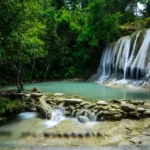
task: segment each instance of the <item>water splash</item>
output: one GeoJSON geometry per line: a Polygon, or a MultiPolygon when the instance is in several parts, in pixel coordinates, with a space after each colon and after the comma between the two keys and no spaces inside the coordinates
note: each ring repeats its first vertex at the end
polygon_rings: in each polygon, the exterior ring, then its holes
{"type": "Polygon", "coordinates": [[[47,120],[43,123],[45,127],[46,126],[48,128],[52,127],[56,125],[62,121],[66,119],[65,118],[62,111],[57,109],[56,109],[52,111],[52,116],[50,120],[47,120]]]}
{"type": "Polygon", "coordinates": [[[24,112],[17,115],[19,116],[16,116],[20,119],[30,119],[34,118],[38,116],[38,113],[34,112],[24,112]]]}

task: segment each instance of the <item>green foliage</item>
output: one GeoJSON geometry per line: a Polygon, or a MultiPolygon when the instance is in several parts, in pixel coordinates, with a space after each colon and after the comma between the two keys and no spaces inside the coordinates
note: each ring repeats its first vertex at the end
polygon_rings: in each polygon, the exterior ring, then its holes
{"type": "Polygon", "coordinates": [[[21,100],[12,100],[5,98],[0,97],[0,114],[2,115],[13,114],[17,113],[21,111],[24,111],[27,107],[27,105],[21,100]]]}
{"type": "Polygon", "coordinates": [[[120,13],[106,13],[106,4],[104,0],[96,0],[92,2],[91,2],[88,7],[87,9],[88,13],[88,22],[78,40],[80,41],[78,42],[84,42],[84,41],[88,42],[90,46],[99,46],[100,41],[103,41],[104,43],[108,43],[114,40],[117,35],[119,32],[119,17],[121,16],[120,13]]]}
{"type": "Polygon", "coordinates": [[[44,49],[44,42],[42,38],[42,37],[45,33],[44,28],[45,30],[45,25],[43,25],[39,18],[40,17],[42,12],[41,1],[36,0],[26,1],[16,0],[18,1],[5,0],[7,1],[1,1],[0,4],[0,19],[3,19],[0,23],[0,35],[0,49],[2,49],[2,51],[0,51],[0,56],[1,63],[10,66],[14,69],[12,69],[16,74],[17,81],[18,91],[23,90],[22,83],[23,73],[23,69],[25,65],[30,64],[31,60],[34,59],[41,57],[46,56],[46,53],[44,49]]]}
{"type": "Polygon", "coordinates": [[[121,26],[120,25],[121,30],[126,31],[131,30],[131,31],[130,35],[133,31],[139,30],[143,30],[147,28],[150,28],[150,17],[145,17],[147,18],[140,18],[137,20],[133,22],[127,23],[121,26]]]}
{"type": "Polygon", "coordinates": [[[99,62],[99,58],[105,45],[116,40],[120,36],[122,31],[126,30],[126,33],[132,33],[134,30],[146,28],[150,28],[149,9],[149,1],[145,0],[91,0],[70,0],[70,8],[65,0],[29,0],[25,1],[19,0],[1,0],[0,3],[0,73],[0,83],[5,84],[9,82],[14,82],[18,76],[21,76],[19,80],[22,80],[23,76],[25,81],[49,79],[68,78],[80,77],[87,78],[95,71],[99,62]],[[140,18],[136,16],[137,6],[137,2],[141,2],[146,6],[143,12],[145,18],[140,18]]]}
{"type": "Polygon", "coordinates": [[[52,0],[52,6],[56,7],[58,10],[65,6],[66,6],[65,0],[52,0]]]}

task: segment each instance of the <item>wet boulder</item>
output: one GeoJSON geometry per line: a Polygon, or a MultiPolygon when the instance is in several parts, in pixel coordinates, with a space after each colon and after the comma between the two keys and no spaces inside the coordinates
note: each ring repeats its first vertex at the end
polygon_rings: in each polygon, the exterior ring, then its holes
{"type": "Polygon", "coordinates": [[[129,111],[129,116],[139,118],[140,117],[140,113],[139,113],[136,111],[131,111],[130,113],[129,111]]]}
{"type": "Polygon", "coordinates": [[[70,111],[65,111],[64,114],[66,116],[71,116],[71,115],[70,111]]]}
{"type": "Polygon", "coordinates": [[[93,113],[91,112],[88,117],[89,117],[89,120],[92,121],[96,121],[96,117],[95,113],[93,113]]]}
{"type": "Polygon", "coordinates": [[[112,107],[108,106],[104,106],[100,108],[102,108],[102,110],[108,110],[112,107]]]}
{"type": "Polygon", "coordinates": [[[44,95],[43,93],[33,93],[32,92],[31,97],[36,98],[38,98],[44,95]]]}
{"type": "Polygon", "coordinates": [[[65,104],[70,104],[68,105],[73,104],[80,104],[83,100],[82,99],[70,98],[71,99],[66,99],[64,100],[65,104]]]}
{"type": "Polygon", "coordinates": [[[63,93],[54,93],[54,96],[63,96],[65,94],[63,93]]]}
{"type": "Polygon", "coordinates": [[[144,101],[140,100],[130,100],[129,102],[135,105],[144,105],[144,101]]]}
{"type": "Polygon", "coordinates": [[[112,115],[112,119],[117,120],[121,120],[122,118],[122,114],[114,114],[116,115],[112,115]]]}
{"type": "Polygon", "coordinates": [[[133,104],[129,104],[125,102],[122,102],[121,105],[122,110],[129,111],[135,111],[136,109],[136,108],[133,104]]]}
{"type": "Polygon", "coordinates": [[[41,96],[43,97],[40,97],[39,101],[39,105],[38,108],[41,112],[42,113],[49,119],[51,118],[52,114],[52,107],[48,104],[47,104],[45,100],[45,96],[41,96]]]}
{"type": "Polygon", "coordinates": [[[150,116],[150,109],[146,109],[146,112],[145,110],[144,115],[149,116],[150,116]]]}
{"type": "Polygon", "coordinates": [[[87,123],[89,120],[87,117],[83,116],[78,116],[78,121],[82,123],[87,123]]]}
{"type": "Polygon", "coordinates": [[[146,111],[147,110],[143,107],[138,107],[137,110],[138,112],[142,112],[141,113],[146,111]]]}
{"type": "Polygon", "coordinates": [[[109,110],[112,115],[119,114],[120,112],[116,109],[113,108],[109,109],[109,110]]]}
{"type": "Polygon", "coordinates": [[[112,104],[110,105],[112,108],[119,109],[120,107],[120,106],[116,104],[112,104]]]}
{"type": "Polygon", "coordinates": [[[95,107],[97,105],[95,104],[91,104],[87,106],[86,109],[91,109],[95,107]]]}
{"type": "Polygon", "coordinates": [[[144,108],[150,109],[150,103],[145,103],[144,106],[144,108]]]}
{"type": "Polygon", "coordinates": [[[31,91],[31,92],[36,93],[41,93],[41,91],[35,86],[31,91]]]}
{"type": "Polygon", "coordinates": [[[28,94],[23,95],[28,98],[32,97],[30,96],[32,95],[28,93],[28,94]]]}
{"type": "Polygon", "coordinates": [[[86,101],[82,101],[84,102],[80,103],[81,108],[82,107],[90,104],[90,103],[86,101]]]}
{"type": "Polygon", "coordinates": [[[101,101],[101,100],[96,103],[98,105],[107,106],[109,104],[105,101],[101,101]]]}

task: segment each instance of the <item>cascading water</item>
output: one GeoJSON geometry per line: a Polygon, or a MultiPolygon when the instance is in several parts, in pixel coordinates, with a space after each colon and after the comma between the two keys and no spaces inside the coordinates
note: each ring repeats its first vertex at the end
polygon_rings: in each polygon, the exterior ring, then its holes
{"type": "Polygon", "coordinates": [[[66,119],[65,118],[62,111],[57,109],[52,111],[52,116],[50,120],[46,120],[44,123],[44,125],[48,127],[48,128],[52,127],[56,125],[62,121],[66,119]]]}
{"type": "Polygon", "coordinates": [[[31,119],[37,117],[39,115],[35,112],[23,112],[19,114],[18,115],[18,119],[22,119],[20,120],[27,119],[31,119]]]}
{"type": "Polygon", "coordinates": [[[149,29],[145,31],[139,31],[130,36],[126,36],[121,38],[116,42],[108,45],[104,50],[102,55],[98,69],[96,74],[91,77],[90,80],[93,81],[100,83],[110,80],[110,81],[115,80],[115,84],[118,80],[130,81],[130,82],[139,84],[144,83],[149,81],[150,77],[150,29],[149,29]]]}

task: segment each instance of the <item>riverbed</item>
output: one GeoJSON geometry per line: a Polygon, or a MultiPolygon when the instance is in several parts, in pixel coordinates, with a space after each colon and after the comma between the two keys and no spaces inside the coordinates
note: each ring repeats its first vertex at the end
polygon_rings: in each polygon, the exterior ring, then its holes
{"type": "Polygon", "coordinates": [[[0,144],[9,144],[16,143],[17,140],[21,138],[22,138],[23,134],[28,133],[38,134],[42,133],[45,129],[50,128],[58,124],[62,121],[66,119],[63,114],[60,110],[53,110],[52,114],[52,118],[49,120],[41,115],[40,113],[36,112],[24,112],[20,113],[13,118],[8,122],[0,127],[0,133],[5,132],[9,132],[12,134],[9,136],[2,136],[1,134],[0,138],[0,144]]]}

